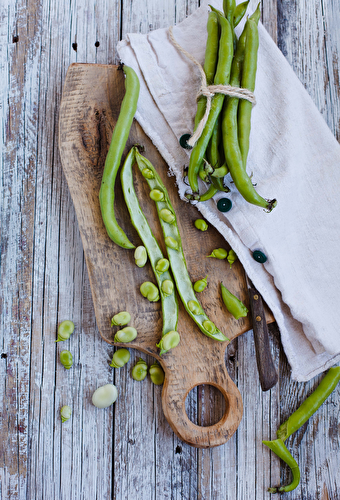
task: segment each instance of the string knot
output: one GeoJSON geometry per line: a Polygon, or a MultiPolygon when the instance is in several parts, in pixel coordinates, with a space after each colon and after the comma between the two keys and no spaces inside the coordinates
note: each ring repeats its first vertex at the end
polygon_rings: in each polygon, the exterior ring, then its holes
{"type": "Polygon", "coordinates": [[[202,84],[199,90],[197,95],[197,99],[202,95],[208,98],[209,97],[211,98],[216,94],[210,90],[209,86],[204,86],[203,88],[202,84]]]}
{"type": "Polygon", "coordinates": [[[198,98],[203,95],[207,98],[205,113],[201,120],[198,124],[193,134],[187,142],[189,146],[193,147],[202,134],[210,112],[212,99],[216,93],[222,94],[247,100],[252,103],[253,107],[256,103],[256,101],[254,93],[248,89],[226,85],[207,85],[206,76],[204,70],[199,62],[176,41],[173,34],[172,25],[169,28],[169,37],[174,46],[197,66],[201,75],[201,85],[198,92],[197,97],[198,98]]]}

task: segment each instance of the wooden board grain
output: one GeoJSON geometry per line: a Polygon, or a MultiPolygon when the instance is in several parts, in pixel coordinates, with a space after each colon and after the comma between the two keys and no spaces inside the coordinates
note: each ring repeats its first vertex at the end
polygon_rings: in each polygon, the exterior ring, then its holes
{"type": "MultiPolygon", "coordinates": [[[[138,330],[138,338],[128,345],[154,356],[161,362],[167,376],[163,390],[163,409],[172,428],[187,442],[200,447],[207,447],[219,445],[226,441],[236,429],[241,419],[242,403],[240,394],[228,375],[224,361],[224,355],[227,343],[216,342],[201,333],[180,304],[179,327],[182,342],[176,349],[160,358],[156,344],[160,339],[162,316],[160,303],[151,303],[141,296],[138,288],[146,280],[155,281],[151,267],[139,268],[134,264],[134,250],[125,250],[114,244],[107,235],[101,215],[98,197],[107,150],[125,90],[123,72],[116,66],[75,64],[69,69],[64,88],[60,114],[59,144],[63,166],[77,214],[91,286],[99,331],[106,342],[113,344],[116,330],[110,326],[110,318],[119,311],[128,310],[131,315],[131,324],[138,330]],[[185,410],[185,401],[188,394],[193,388],[202,384],[211,384],[221,391],[226,401],[226,410],[220,422],[208,428],[196,427],[189,419],[185,410]]],[[[220,292],[221,281],[244,302],[248,305],[248,296],[242,267],[238,261],[231,268],[226,260],[206,258],[214,248],[228,247],[223,237],[212,226],[204,233],[195,229],[194,220],[198,217],[195,208],[179,199],[174,179],[169,177],[167,166],[139,125],[134,122],[126,149],[137,143],[143,145],[146,155],[155,166],[167,187],[171,201],[177,215],[189,272],[193,282],[208,275],[208,288],[198,296],[203,307],[211,319],[230,340],[251,329],[250,316],[237,320],[225,309],[220,292]]],[[[149,197],[149,189],[141,176],[136,176],[135,187],[144,213],[148,214],[148,219],[153,232],[166,254],[156,210],[149,197]]],[[[131,224],[118,181],[116,185],[116,213],[119,222],[136,246],[142,243],[131,224]]]]}

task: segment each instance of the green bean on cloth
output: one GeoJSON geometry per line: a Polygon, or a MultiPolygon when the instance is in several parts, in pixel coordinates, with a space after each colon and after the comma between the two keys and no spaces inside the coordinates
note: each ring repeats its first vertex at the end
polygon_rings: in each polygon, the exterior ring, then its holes
{"type": "MultiPolygon", "coordinates": [[[[198,173],[204,157],[209,141],[214,129],[215,123],[222,109],[224,98],[224,94],[218,93],[213,96],[211,103],[211,109],[205,126],[201,135],[192,149],[189,162],[188,177],[188,181],[194,194],[199,192],[198,179],[198,173]]],[[[214,79],[214,85],[222,84],[223,85],[229,84],[230,72],[233,56],[233,31],[228,20],[214,9],[213,9],[218,15],[219,24],[221,29],[217,68],[214,79]]]]}

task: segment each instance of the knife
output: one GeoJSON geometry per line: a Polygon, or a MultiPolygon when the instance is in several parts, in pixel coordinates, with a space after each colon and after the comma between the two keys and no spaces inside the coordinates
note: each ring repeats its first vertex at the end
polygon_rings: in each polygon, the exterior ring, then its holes
{"type": "Polygon", "coordinates": [[[261,296],[245,272],[245,276],[248,289],[252,319],[256,357],[259,376],[261,387],[263,391],[267,391],[273,387],[278,382],[278,377],[271,354],[269,340],[268,329],[263,305],[263,301],[261,296]]]}

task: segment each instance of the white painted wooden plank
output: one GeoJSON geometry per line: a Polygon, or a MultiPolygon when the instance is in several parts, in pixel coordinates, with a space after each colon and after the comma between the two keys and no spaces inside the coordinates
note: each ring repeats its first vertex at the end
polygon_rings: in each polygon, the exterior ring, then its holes
{"type": "Polygon", "coordinates": [[[324,89],[326,104],[325,110],[323,112],[326,121],[339,142],[340,140],[340,106],[339,102],[340,94],[340,67],[339,63],[340,55],[340,33],[338,28],[340,19],[339,6],[337,0],[321,1],[321,6],[323,19],[324,41],[325,47],[324,54],[325,76],[325,84],[324,89]]]}
{"type": "MultiPolygon", "coordinates": [[[[11,357],[0,359],[0,369],[6,384],[0,387],[0,396],[6,404],[0,412],[11,424],[9,433],[1,446],[6,446],[6,468],[0,467],[1,496],[26,499],[26,482],[28,477],[28,498],[126,498],[138,490],[140,498],[240,498],[266,498],[258,476],[266,484],[270,472],[273,485],[280,465],[260,447],[268,432],[274,432],[279,419],[279,389],[281,393],[282,418],[303,400],[309,385],[297,394],[288,371],[281,370],[281,387],[262,396],[254,379],[257,375],[251,333],[237,341],[239,348],[235,380],[246,394],[247,406],[244,424],[227,444],[213,450],[197,450],[181,443],[169,427],[160,408],[160,393],[147,382],[137,390],[127,371],[116,374],[107,366],[113,350],[100,339],[96,328],[87,275],[84,269],[82,248],[74,212],[58,158],[56,124],[63,80],[70,62],[116,62],[115,47],[119,34],[120,5],[106,1],[41,2],[39,11],[33,2],[26,4],[12,0],[1,12],[0,38],[6,43],[0,45],[1,69],[7,78],[0,109],[1,121],[7,125],[6,148],[2,147],[2,251],[1,279],[4,284],[1,318],[2,348],[11,357]],[[71,315],[78,327],[68,344],[75,356],[75,366],[67,373],[55,357],[62,345],[54,345],[57,322],[71,315]],[[121,393],[131,397],[109,410],[98,411],[91,404],[91,395],[96,386],[113,380],[119,383],[121,393]],[[73,418],[61,426],[58,413],[60,406],[72,400],[73,418]],[[140,429],[136,447],[129,440],[129,434],[140,429]],[[7,92],[10,96],[11,118],[8,122],[7,92]],[[30,450],[27,476],[23,459],[30,450]],[[142,463],[136,471],[132,468],[142,453],[142,463]],[[13,44],[12,35],[19,31],[19,44],[13,44]],[[30,384],[30,407],[28,412],[27,380],[30,384]],[[76,52],[71,46],[75,40],[78,44],[76,52]],[[136,402],[135,413],[129,413],[136,402]]],[[[321,3],[298,2],[279,5],[279,41],[283,47],[292,47],[291,60],[333,131],[339,133],[339,72],[337,60],[340,43],[338,31],[338,7],[334,0],[321,3]],[[313,33],[318,31],[320,35],[314,48],[313,33]],[[285,19],[290,5],[292,9],[288,25],[285,19]],[[324,72],[324,61],[327,55],[327,68],[324,72]],[[313,92],[317,85],[322,92],[313,92]],[[322,24],[326,29],[321,36],[322,24]]],[[[336,499],[336,486],[339,482],[338,435],[332,431],[338,418],[337,394],[321,409],[319,418],[291,442],[302,463],[306,465],[303,487],[292,494],[291,498],[319,498],[325,481],[332,497],[336,499]]],[[[196,2],[159,3],[149,1],[124,3],[122,32],[144,32],[180,21],[197,6],[196,2]]],[[[197,419],[201,408],[196,391],[189,399],[189,414],[197,419]]],[[[270,23],[274,0],[270,5],[263,5],[263,23],[270,23]]]]}
{"type": "Polygon", "coordinates": [[[271,36],[275,43],[277,43],[277,0],[268,0],[261,2],[261,20],[266,29],[271,36]]]}
{"type": "MultiPolygon", "coordinates": [[[[2,495],[14,498],[25,496],[27,477],[28,403],[29,393],[31,298],[32,276],[32,240],[34,212],[34,154],[36,140],[30,117],[35,111],[37,88],[31,86],[31,78],[36,72],[38,58],[34,25],[28,21],[27,11],[19,1],[18,5],[14,3],[1,11],[2,19],[7,29],[7,39],[2,31],[1,69],[4,94],[1,100],[2,183],[1,264],[2,288],[1,334],[3,339],[2,348],[7,357],[2,359],[6,371],[5,384],[1,392],[3,425],[1,429],[1,452],[3,472],[2,495]],[[13,41],[13,36],[19,34],[18,44],[13,41]]],[[[35,12],[32,8],[32,20],[35,12]]]]}
{"type": "MultiPolygon", "coordinates": [[[[100,339],[94,325],[94,312],[87,279],[87,295],[83,293],[84,278],[82,246],[72,203],[60,164],[56,138],[58,111],[61,93],[61,83],[60,58],[66,70],[74,51],[70,43],[67,26],[71,23],[68,5],[60,3],[51,5],[45,3],[44,18],[41,22],[46,28],[43,33],[51,33],[51,38],[46,37],[42,40],[43,48],[41,63],[41,88],[46,97],[40,101],[39,148],[40,154],[37,171],[37,229],[35,242],[36,284],[33,300],[34,317],[45,319],[34,332],[33,344],[35,372],[31,377],[40,379],[38,385],[33,387],[31,394],[32,407],[32,445],[30,494],[32,498],[80,498],[80,494],[103,498],[111,495],[111,437],[113,409],[100,412],[91,405],[91,395],[99,382],[106,383],[112,380],[105,353],[112,349],[100,339]],[[76,331],[67,344],[74,355],[74,365],[68,373],[58,362],[58,352],[67,346],[55,343],[57,323],[66,318],[74,319],[76,331]],[[74,411],[71,421],[61,426],[59,415],[60,406],[68,402],[74,411]],[[91,308],[91,314],[86,313],[85,319],[91,318],[91,345],[83,344],[83,333],[88,331],[88,324],[82,318],[82,305],[91,308]],[[88,372],[84,370],[80,360],[83,355],[88,361],[88,372]],[[105,472],[109,470],[109,481],[105,472]],[[103,375],[99,377],[101,367],[103,375]]],[[[90,30],[94,30],[92,18],[87,19],[88,24],[82,22],[81,17],[89,12],[79,8],[77,12],[78,22],[88,30],[86,40],[91,38],[90,30]]],[[[89,48],[82,54],[94,63],[94,51],[89,48]]],[[[94,7],[90,1],[90,10],[94,7]]]]}
{"type": "Polygon", "coordinates": [[[166,28],[170,25],[177,23],[183,20],[195,10],[198,6],[198,2],[191,0],[187,1],[183,0],[179,1],[172,0],[169,2],[159,2],[156,0],[150,0],[146,2],[135,0],[123,2],[122,19],[122,38],[125,38],[127,33],[131,32],[136,33],[147,33],[159,28],[166,28]]]}
{"type": "Polygon", "coordinates": [[[278,44],[284,54],[293,67],[295,72],[306,88],[334,134],[339,138],[339,95],[340,91],[339,84],[339,67],[338,62],[339,56],[340,36],[337,28],[340,16],[338,2],[331,0],[325,2],[321,0],[305,1],[295,1],[288,4],[278,4],[278,19],[279,27],[278,44]]]}
{"type": "MultiPolygon", "coordinates": [[[[137,382],[132,379],[128,381],[125,390],[116,406],[116,411],[120,414],[119,418],[127,420],[125,426],[127,433],[125,439],[127,443],[124,448],[125,455],[122,454],[119,458],[127,463],[127,482],[126,487],[117,498],[132,498],[136,494],[142,498],[147,498],[154,499],[155,491],[154,485],[155,481],[154,458],[154,427],[152,389],[150,380],[147,377],[143,382],[137,382]]],[[[124,375],[131,378],[131,370],[141,356],[150,365],[150,359],[136,351],[131,352],[131,361],[128,368],[119,371],[119,375],[124,375]]],[[[115,417],[115,435],[119,434],[120,428],[115,417]]],[[[119,481],[120,477],[115,475],[115,479],[119,481]]]]}

